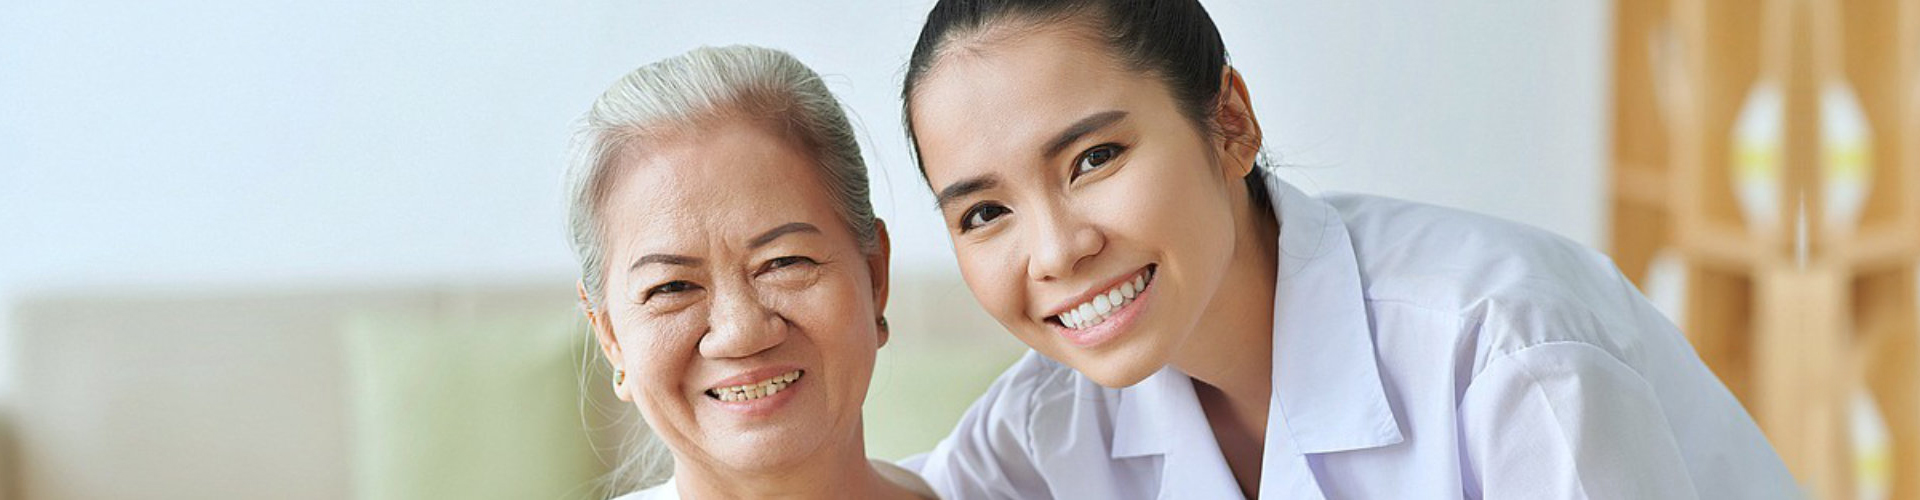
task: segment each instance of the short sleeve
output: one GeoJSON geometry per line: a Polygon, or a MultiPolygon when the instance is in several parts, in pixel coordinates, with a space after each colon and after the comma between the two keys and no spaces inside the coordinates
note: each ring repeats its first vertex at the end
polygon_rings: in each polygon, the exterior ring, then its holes
{"type": "Polygon", "coordinates": [[[1468,495],[1481,498],[1580,499],[1698,498],[1689,470],[1656,394],[1644,378],[1609,353],[1593,345],[1577,342],[1554,342],[1527,347],[1491,361],[1469,384],[1459,408],[1459,432],[1465,461],[1468,495]]]}

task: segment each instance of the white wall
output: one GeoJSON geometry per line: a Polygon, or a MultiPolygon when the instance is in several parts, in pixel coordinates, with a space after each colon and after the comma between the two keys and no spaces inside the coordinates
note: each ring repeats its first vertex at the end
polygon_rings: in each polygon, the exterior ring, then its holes
{"type": "MultiPolygon", "coordinates": [[[[898,266],[951,273],[954,265],[927,195],[905,153],[896,100],[901,67],[929,2],[775,1],[680,2],[619,0],[388,2],[14,0],[0,4],[0,299],[52,288],[308,287],[344,283],[569,278],[573,265],[562,239],[558,176],[569,124],[608,83],[632,67],[702,44],[754,43],[786,48],[824,73],[867,130],[879,209],[895,232],[898,266]]],[[[1544,226],[1590,244],[1600,242],[1607,14],[1605,2],[1227,1],[1207,2],[1251,88],[1273,152],[1285,163],[1303,165],[1285,175],[1315,188],[1376,192],[1471,208],[1544,226]]],[[[0,396],[10,384],[9,352],[0,341],[0,396]]]]}

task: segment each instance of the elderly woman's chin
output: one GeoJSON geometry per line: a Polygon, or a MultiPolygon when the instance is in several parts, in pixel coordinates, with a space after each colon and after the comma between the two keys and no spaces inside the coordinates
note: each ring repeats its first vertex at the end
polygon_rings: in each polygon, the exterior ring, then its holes
{"type": "Polygon", "coordinates": [[[699,428],[697,446],[719,462],[736,471],[774,471],[817,457],[820,451],[833,448],[837,440],[857,438],[860,427],[858,407],[849,416],[829,406],[821,381],[801,380],[777,394],[749,401],[722,401],[711,396],[704,396],[694,401],[699,428]]]}

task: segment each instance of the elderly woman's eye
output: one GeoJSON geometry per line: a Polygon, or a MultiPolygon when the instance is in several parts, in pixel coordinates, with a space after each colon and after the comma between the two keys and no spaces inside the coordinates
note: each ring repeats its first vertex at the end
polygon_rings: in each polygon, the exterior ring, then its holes
{"type": "Polygon", "coordinates": [[[801,256],[783,256],[768,261],[763,267],[763,272],[772,271],[795,266],[817,264],[817,261],[807,257],[801,256]]]}
{"type": "Polygon", "coordinates": [[[1073,173],[1074,178],[1102,167],[1119,155],[1125,149],[1118,145],[1109,143],[1095,146],[1082,153],[1076,160],[1073,173]]]}
{"type": "Polygon", "coordinates": [[[998,219],[1012,212],[1002,205],[991,203],[985,203],[971,208],[962,215],[960,226],[961,232],[967,232],[998,219]]]}
{"type": "Polygon", "coordinates": [[[656,297],[656,296],[677,294],[697,290],[698,286],[692,283],[685,281],[673,281],[652,287],[645,292],[642,298],[643,303],[656,297]]]}

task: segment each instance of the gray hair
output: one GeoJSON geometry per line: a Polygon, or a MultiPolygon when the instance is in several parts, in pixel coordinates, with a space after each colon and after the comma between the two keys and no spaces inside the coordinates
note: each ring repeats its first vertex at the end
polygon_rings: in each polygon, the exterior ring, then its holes
{"type": "MultiPolygon", "coordinates": [[[[685,133],[724,119],[758,120],[775,126],[808,152],[817,164],[838,213],[852,231],[860,250],[869,254],[877,250],[876,221],[870,200],[867,172],[854,132],[838,100],[832,95],[818,74],[784,51],[754,46],[703,47],[638,68],[618,80],[595,101],[577,131],[565,178],[571,244],[581,266],[581,282],[590,308],[604,311],[605,289],[604,234],[599,207],[621,155],[648,147],[648,141],[673,140],[676,132],[685,133]]],[[[658,444],[643,443],[612,473],[617,492],[646,484],[657,471],[658,444]]]]}
{"type": "Polygon", "coordinates": [[[764,120],[781,127],[816,160],[838,213],[852,230],[861,251],[871,253],[876,249],[876,221],[870,200],[866,168],[854,132],[838,100],[829,91],[819,75],[786,52],[762,47],[739,45],[715,48],[703,47],[638,68],[619,80],[595,101],[576,134],[574,151],[565,178],[572,246],[580,263],[584,289],[594,306],[603,303],[605,276],[602,227],[598,206],[607,189],[609,174],[623,152],[644,148],[646,139],[661,139],[666,133],[693,129],[716,120],[735,119],[764,120]]]}

